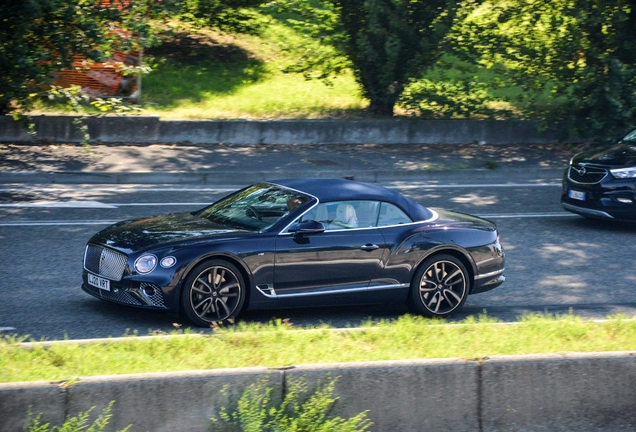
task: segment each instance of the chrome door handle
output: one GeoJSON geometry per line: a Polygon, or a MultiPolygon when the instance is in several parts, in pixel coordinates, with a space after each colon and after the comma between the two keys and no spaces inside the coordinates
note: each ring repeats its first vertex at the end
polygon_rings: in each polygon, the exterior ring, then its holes
{"type": "Polygon", "coordinates": [[[371,251],[379,249],[379,246],[374,244],[368,244],[361,246],[360,249],[368,251],[371,251]]]}

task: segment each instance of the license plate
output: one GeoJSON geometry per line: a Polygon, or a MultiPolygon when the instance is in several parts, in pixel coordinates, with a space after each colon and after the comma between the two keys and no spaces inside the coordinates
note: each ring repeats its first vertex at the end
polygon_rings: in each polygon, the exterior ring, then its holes
{"type": "Polygon", "coordinates": [[[584,196],[586,195],[585,192],[583,192],[572,190],[568,190],[568,196],[569,198],[579,200],[584,201],[586,197],[584,196]]]}
{"type": "Polygon", "coordinates": [[[103,290],[110,291],[110,280],[99,277],[89,273],[88,276],[88,284],[103,290]]]}

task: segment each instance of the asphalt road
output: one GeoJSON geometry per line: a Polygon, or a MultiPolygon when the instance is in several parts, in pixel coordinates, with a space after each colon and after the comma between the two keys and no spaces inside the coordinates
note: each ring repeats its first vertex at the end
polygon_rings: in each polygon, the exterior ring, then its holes
{"type": "MultiPolygon", "coordinates": [[[[194,210],[230,192],[234,186],[215,187],[140,185],[29,185],[0,187],[0,328],[6,334],[15,334],[36,339],[76,339],[166,332],[186,323],[174,316],[115,305],[98,300],[80,290],[84,245],[92,234],[112,222],[128,218],[169,212],[194,210]]],[[[588,318],[604,318],[611,314],[636,315],[636,225],[590,221],[563,211],[559,203],[560,183],[552,181],[512,184],[450,185],[385,184],[428,206],[462,211],[487,217],[499,225],[507,255],[506,282],[494,291],[469,297],[465,307],[454,319],[459,320],[485,311],[488,315],[506,321],[513,321],[528,313],[576,314],[588,318]]],[[[373,306],[355,308],[301,309],[246,313],[241,318],[248,321],[268,321],[274,318],[288,318],[295,326],[309,326],[325,323],[340,327],[355,326],[366,320],[394,319],[407,312],[403,306],[373,306]]]]}

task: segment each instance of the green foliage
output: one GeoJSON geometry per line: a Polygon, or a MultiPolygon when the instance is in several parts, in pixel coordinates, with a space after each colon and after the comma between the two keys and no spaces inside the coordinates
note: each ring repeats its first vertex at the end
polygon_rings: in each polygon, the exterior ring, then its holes
{"type": "Polygon", "coordinates": [[[374,114],[384,116],[393,114],[394,105],[410,80],[420,76],[434,65],[444,52],[447,35],[451,28],[457,7],[457,0],[333,0],[320,2],[308,0],[282,0],[270,3],[270,7],[278,7],[278,11],[295,11],[299,18],[292,15],[286,22],[305,33],[308,38],[319,39],[322,48],[309,50],[299,63],[288,70],[309,74],[314,74],[321,78],[340,72],[347,67],[351,68],[364,96],[370,100],[369,111],[374,114]],[[331,47],[334,51],[327,50],[326,46],[331,47]]]}
{"type": "Polygon", "coordinates": [[[489,93],[490,88],[484,82],[458,80],[454,81],[436,81],[426,78],[415,81],[406,88],[399,101],[399,105],[422,118],[443,118],[492,117],[496,115],[501,116],[504,112],[487,107],[486,102],[494,99],[489,93]]]}
{"type": "Polygon", "coordinates": [[[155,40],[147,16],[160,17],[173,7],[173,1],[136,0],[124,5],[118,0],[112,0],[113,7],[89,0],[7,0],[0,3],[0,113],[6,113],[16,108],[27,110],[31,101],[29,95],[40,92],[49,83],[55,72],[70,66],[74,55],[83,55],[90,61],[98,61],[111,55],[115,50],[127,51],[152,44],[155,40]],[[132,38],[122,37],[122,30],[137,35],[132,38]]]}
{"type": "Polygon", "coordinates": [[[460,14],[465,20],[458,26],[454,43],[456,50],[467,58],[477,58],[482,65],[492,66],[498,63],[505,65],[510,84],[521,84],[526,91],[522,103],[525,115],[565,124],[573,137],[597,136],[604,137],[611,136],[636,124],[636,46],[633,42],[636,36],[636,4],[629,0],[499,0],[478,5],[474,2],[467,3],[460,14]],[[537,96],[546,90],[550,92],[554,101],[566,101],[547,105],[539,104],[537,96]]]}
{"type": "MultiPolygon", "coordinates": [[[[225,407],[221,408],[218,419],[213,417],[213,430],[225,431],[256,432],[355,432],[368,430],[371,425],[364,412],[348,419],[344,419],[338,416],[330,414],[339,398],[333,396],[336,380],[331,381],[323,386],[319,382],[315,391],[311,392],[305,378],[290,379],[283,399],[279,404],[274,395],[274,388],[267,387],[268,379],[261,379],[256,383],[248,386],[238,400],[229,410],[225,407]]],[[[229,388],[225,387],[222,392],[227,393],[229,388]]]]}
{"type": "Polygon", "coordinates": [[[193,24],[200,27],[205,26],[223,31],[249,33],[257,33],[260,26],[254,10],[249,9],[256,7],[265,1],[261,0],[183,0],[183,2],[178,16],[180,20],[193,24]]]}
{"type": "Polygon", "coordinates": [[[298,38],[283,38],[279,42],[283,49],[294,56],[296,60],[281,69],[285,73],[302,73],[306,80],[319,79],[329,85],[333,84],[332,78],[352,69],[352,64],[344,51],[347,38],[342,25],[338,11],[334,4],[328,1],[296,0],[282,0],[269,3],[262,9],[285,23],[304,37],[298,38]]]}
{"type": "MultiPolygon", "coordinates": [[[[88,410],[66,420],[61,427],[52,426],[48,423],[42,423],[41,418],[41,414],[34,418],[30,415],[24,430],[31,432],[100,432],[104,430],[108,424],[111,417],[110,411],[114,402],[111,402],[102,412],[98,418],[89,424],[89,418],[91,413],[95,407],[93,407],[88,410]]],[[[131,427],[129,426],[118,432],[125,432],[131,427]]]]}

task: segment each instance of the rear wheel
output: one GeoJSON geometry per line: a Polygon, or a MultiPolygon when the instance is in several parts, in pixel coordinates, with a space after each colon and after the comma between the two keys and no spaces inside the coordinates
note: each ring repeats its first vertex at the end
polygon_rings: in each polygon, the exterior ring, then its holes
{"type": "Polygon", "coordinates": [[[443,318],[448,317],[459,311],[465,302],[469,291],[469,278],[467,270],[460,260],[450,255],[441,254],[430,257],[421,264],[412,281],[409,297],[409,306],[418,313],[427,317],[436,317],[443,318]]]}
{"type": "Polygon", "coordinates": [[[207,327],[216,322],[224,322],[235,317],[240,311],[245,300],[245,285],[242,275],[235,266],[228,262],[221,260],[211,260],[203,263],[194,268],[186,280],[181,294],[182,308],[187,319],[197,326],[207,327]]]}

